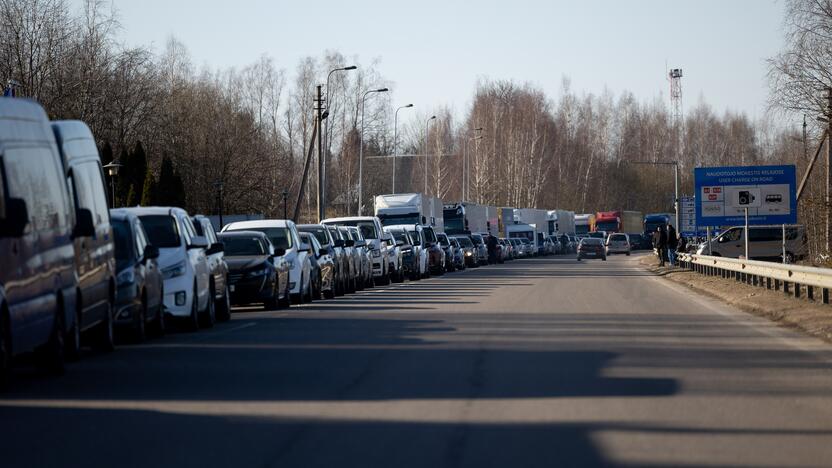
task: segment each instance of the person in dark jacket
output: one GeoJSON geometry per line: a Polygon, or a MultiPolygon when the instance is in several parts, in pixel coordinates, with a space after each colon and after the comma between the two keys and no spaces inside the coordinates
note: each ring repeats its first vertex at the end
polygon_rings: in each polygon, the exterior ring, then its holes
{"type": "Polygon", "coordinates": [[[673,225],[669,224],[667,232],[667,250],[668,254],[667,257],[671,266],[675,266],[676,254],[676,250],[678,246],[678,240],[676,231],[673,225]]]}
{"type": "Polygon", "coordinates": [[[654,246],[656,250],[660,262],[659,266],[664,266],[666,257],[667,247],[667,235],[665,231],[663,226],[659,226],[654,236],[654,246]]]}
{"type": "Polygon", "coordinates": [[[497,264],[497,250],[498,242],[496,237],[490,234],[489,235],[486,242],[488,253],[488,264],[497,264]]]}
{"type": "Polygon", "coordinates": [[[686,253],[687,249],[687,240],[684,236],[680,235],[679,236],[679,240],[677,249],[677,255],[681,253],[686,253]]]}

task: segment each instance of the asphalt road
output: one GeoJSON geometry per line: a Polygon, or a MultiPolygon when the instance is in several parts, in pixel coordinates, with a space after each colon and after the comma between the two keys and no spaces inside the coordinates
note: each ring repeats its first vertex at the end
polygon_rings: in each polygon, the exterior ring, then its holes
{"type": "Polygon", "coordinates": [[[124,346],[110,355],[92,355],[70,366],[65,377],[49,378],[23,367],[9,391],[0,396],[0,467],[346,467],[695,466],[827,466],[832,464],[832,347],[688,292],[640,269],[635,258],[615,257],[606,262],[555,258],[527,260],[380,289],[292,310],[236,313],[231,322],[197,334],[177,334],[142,345],[124,346]]]}

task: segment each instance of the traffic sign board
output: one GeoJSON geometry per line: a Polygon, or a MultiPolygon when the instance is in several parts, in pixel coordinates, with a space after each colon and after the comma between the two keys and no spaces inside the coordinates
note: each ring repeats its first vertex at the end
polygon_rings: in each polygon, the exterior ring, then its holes
{"type": "Polygon", "coordinates": [[[795,193],[796,184],[795,165],[783,165],[781,166],[755,166],[700,168],[695,168],[695,184],[697,199],[695,204],[696,214],[696,224],[697,228],[741,225],[745,223],[745,210],[748,209],[749,223],[753,225],[776,224],[793,224],[797,222],[797,205],[795,193]]]}

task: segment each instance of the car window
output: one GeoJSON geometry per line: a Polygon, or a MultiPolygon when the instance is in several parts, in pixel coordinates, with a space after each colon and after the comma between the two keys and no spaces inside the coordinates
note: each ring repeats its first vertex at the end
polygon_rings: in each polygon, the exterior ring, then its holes
{"type": "Polygon", "coordinates": [[[139,222],[138,221],[134,227],[134,240],[136,244],[136,248],[138,256],[143,256],[145,249],[148,244],[148,242],[144,232],[139,222]]]}
{"type": "Polygon", "coordinates": [[[143,227],[151,244],[159,248],[174,248],[181,246],[181,238],[179,232],[179,227],[175,219],[169,215],[145,215],[140,217],[143,227]]]}
{"type": "Polygon", "coordinates": [[[297,229],[301,232],[306,232],[314,235],[320,244],[325,245],[329,244],[329,240],[326,228],[320,227],[305,227],[297,229]]]}
{"type": "Polygon", "coordinates": [[[226,256],[255,256],[266,255],[266,247],[260,238],[253,236],[236,236],[228,236],[223,238],[222,241],[225,247],[224,252],[226,256]]]}
{"type": "Polygon", "coordinates": [[[38,230],[42,229],[65,228],[69,226],[71,221],[70,203],[63,188],[65,178],[51,149],[45,148],[30,147],[28,148],[7,148],[4,158],[4,163],[8,193],[10,197],[23,199],[26,203],[31,222],[26,227],[24,232],[31,232],[33,228],[38,230]]]}
{"type": "Polygon", "coordinates": [[[134,248],[132,241],[131,243],[132,235],[129,223],[125,220],[116,220],[112,224],[115,248],[115,255],[117,267],[120,270],[126,266],[129,262],[138,257],[138,254],[134,248]]]}

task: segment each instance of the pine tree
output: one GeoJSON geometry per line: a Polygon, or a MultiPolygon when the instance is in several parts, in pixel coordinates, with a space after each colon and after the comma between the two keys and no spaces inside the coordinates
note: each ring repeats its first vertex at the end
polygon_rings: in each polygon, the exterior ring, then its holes
{"type": "Polygon", "coordinates": [[[157,195],[156,193],[158,188],[150,168],[148,167],[145,174],[141,198],[140,202],[141,206],[152,206],[157,204],[157,195]]]}
{"type": "Polygon", "coordinates": [[[185,194],[184,185],[180,175],[175,169],[171,160],[166,156],[163,157],[158,184],[158,188],[156,192],[158,196],[158,204],[164,206],[185,207],[185,194]]]}

